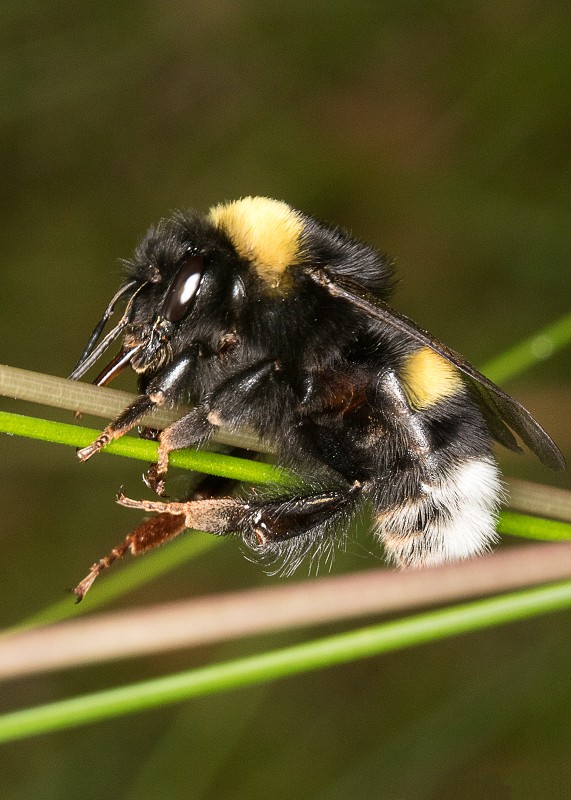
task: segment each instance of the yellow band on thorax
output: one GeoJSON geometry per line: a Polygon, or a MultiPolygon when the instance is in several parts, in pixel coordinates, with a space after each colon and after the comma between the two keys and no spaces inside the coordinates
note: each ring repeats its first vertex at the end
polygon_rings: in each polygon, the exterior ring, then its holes
{"type": "Polygon", "coordinates": [[[284,202],[264,197],[246,197],[236,201],[215,206],[209,210],[209,219],[226,234],[241,257],[248,260],[261,278],[272,288],[276,289],[279,285],[285,270],[300,259],[300,240],[304,225],[301,215],[284,202]]]}

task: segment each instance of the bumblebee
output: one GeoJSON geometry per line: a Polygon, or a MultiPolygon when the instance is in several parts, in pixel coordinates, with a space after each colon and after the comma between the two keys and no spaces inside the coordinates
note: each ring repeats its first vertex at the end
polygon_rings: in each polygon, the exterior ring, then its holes
{"type": "Polygon", "coordinates": [[[373,508],[374,528],[389,561],[400,566],[434,565],[483,553],[496,541],[495,522],[503,488],[491,448],[493,439],[512,450],[521,450],[514,433],[550,468],[564,469],[564,459],[554,442],[523,406],[502,391],[458,354],[387,304],[394,282],[393,266],[385,256],[336,227],[329,226],[281,202],[263,197],[247,197],[212,207],[206,215],[191,210],[174,214],[149,230],[126,265],[126,278],[96,327],[71,377],[78,380],[120,336],[122,348],[94,382],[106,385],[128,365],[138,374],[140,395],[78,456],[84,461],[132,428],[155,407],[191,403],[192,410],[159,434],[158,462],[144,476],[148,487],[163,495],[170,451],[206,445],[220,426],[234,430],[250,428],[276,451],[279,461],[305,477],[304,483],[263,496],[220,496],[219,487],[198,491],[182,502],[117,499],[124,505],[158,513],[144,522],[107,556],[99,561],[74,591],[80,600],[102,570],[128,550],[140,554],[170,539],[189,527],[220,535],[239,534],[253,554],[277,563],[290,573],[306,555],[330,549],[343,526],[365,503],[373,508]],[[119,300],[126,302],[122,318],[98,344],[119,300]]]}

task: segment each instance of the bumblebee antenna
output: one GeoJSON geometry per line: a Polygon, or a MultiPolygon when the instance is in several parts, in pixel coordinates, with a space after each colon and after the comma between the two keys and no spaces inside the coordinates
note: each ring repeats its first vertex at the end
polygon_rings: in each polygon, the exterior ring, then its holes
{"type": "Polygon", "coordinates": [[[96,348],[95,346],[107,322],[114,312],[115,303],[137,285],[137,280],[133,279],[123,286],[114,296],[107,307],[103,315],[90,336],[87,344],[72,373],[68,379],[77,380],[96,362],[101,355],[121,333],[129,322],[132,304],[136,296],[146,284],[146,282],[139,286],[130,297],[123,315],[119,322],[105,337],[96,348]]]}

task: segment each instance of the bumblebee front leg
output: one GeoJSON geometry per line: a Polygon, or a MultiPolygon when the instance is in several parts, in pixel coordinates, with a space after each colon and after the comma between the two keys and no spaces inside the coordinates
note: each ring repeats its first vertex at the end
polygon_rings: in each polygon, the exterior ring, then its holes
{"type": "Polygon", "coordinates": [[[81,462],[86,461],[99,451],[116,439],[121,437],[134,427],[138,421],[151,411],[155,405],[150,397],[146,395],[140,395],[111,423],[107,426],[93,442],[87,446],[77,451],[77,456],[81,462]]]}
{"type": "Polygon", "coordinates": [[[255,402],[260,403],[260,395],[263,401],[265,388],[279,370],[279,366],[272,358],[257,363],[226,380],[207,400],[161,432],[159,438],[158,463],[151,465],[144,478],[146,485],[160,495],[164,494],[165,479],[168,469],[169,453],[176,450],[205,444],[220,425],[226,425],[237,428],[249,424],[248,411],[252,409],[255,402]]]}
{"type": "Polygon", "coordinates": [[[193,368],[197,355],[196,348],[192,348],[189,352],[179,357],[149,383],[146,392],[138,397],[114,420],[104,429],[94,442],[78,451],[77,456],[82,462],[88,459],[112,441],[121,437],[134,427],[140,420],[156,407],[164,405],[176,392],[185,379],[189,369],[193,368]]]}

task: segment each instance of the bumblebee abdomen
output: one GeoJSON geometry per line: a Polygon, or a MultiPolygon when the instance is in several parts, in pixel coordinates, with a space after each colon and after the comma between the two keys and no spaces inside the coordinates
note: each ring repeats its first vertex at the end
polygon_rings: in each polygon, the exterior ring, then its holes
{"type": "Polygon", "coordinates": [[[405,358],[399,370],[386,374],[380,384],[376,400],[386,430],[373,451],[377,453],[376,477],[372,479],[376,518],[376,530],[385,547],[388,559],[401,566],[420,566],[465,558],[487,551],[495,540],[495,525],[502,489],[498,470],[491,452],[491,438],[483,417],[455,368],[428,348],[421,348],[405,358]]]}
{"type": "Polygon", "coordinates": [[[413,567],[432,565],[467,558],[488,551],[497,539],[496,528],[497,513],[502,494],[502,488],[497,466],[491,457],[462,460],[430,478],[419,483],[416,492],[403,498],[401,502],[376,515],[376,531],[384,546],[388,559],[397,565],[413,567]]]}

